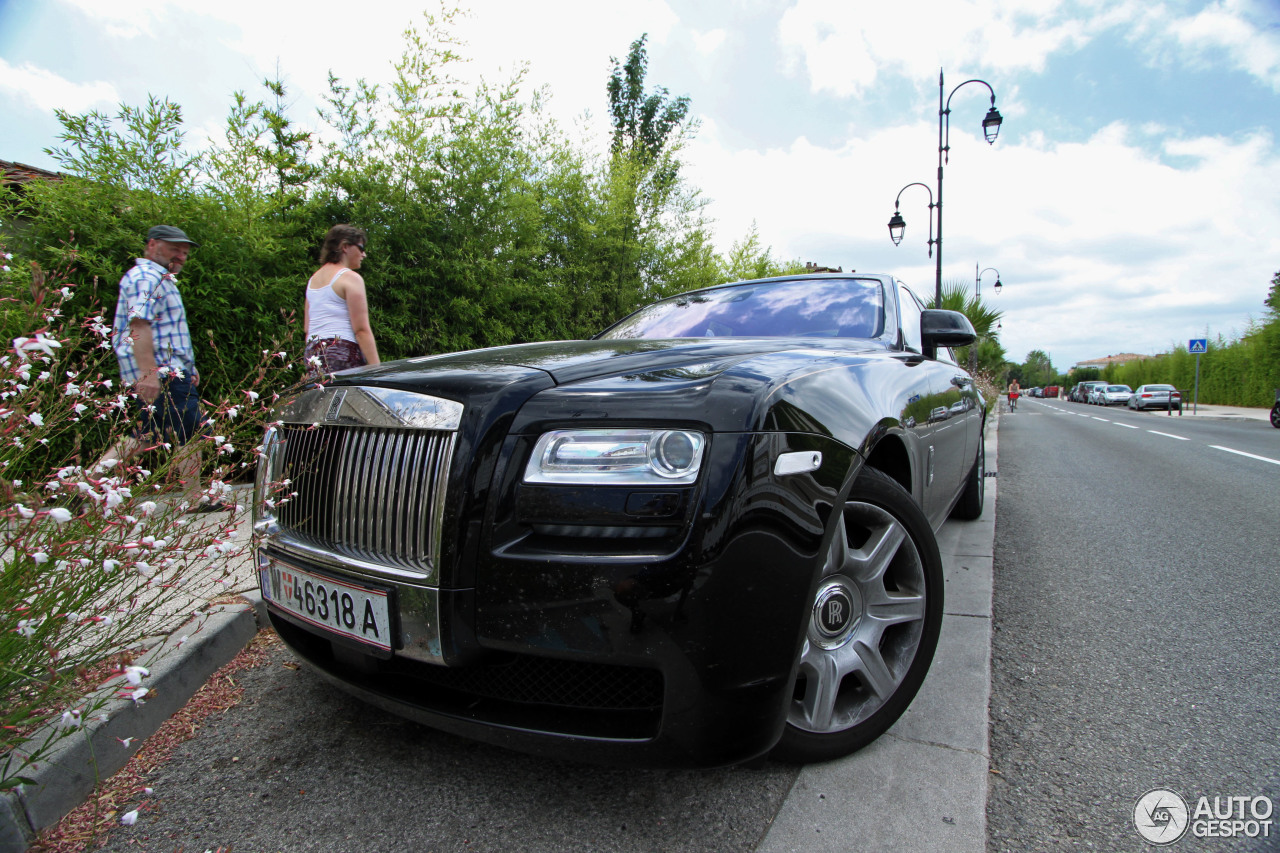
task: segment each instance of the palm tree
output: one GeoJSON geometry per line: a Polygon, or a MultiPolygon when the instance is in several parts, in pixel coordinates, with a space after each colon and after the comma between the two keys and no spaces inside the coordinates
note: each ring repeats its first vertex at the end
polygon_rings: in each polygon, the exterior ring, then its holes
{"type": "Polygon", "coordinates": [[[941,308],[961,312],[969,319],[979,337],[975,362],[968,346],[955,349],[960,364],[968,363],[971,368],[996,376],[1006,360],[1006,353],[999,341],[999,323],[1003,312],[991,308],[973,293],[973,289],[967,282],[952,280],[943,283],[941,308]]]}

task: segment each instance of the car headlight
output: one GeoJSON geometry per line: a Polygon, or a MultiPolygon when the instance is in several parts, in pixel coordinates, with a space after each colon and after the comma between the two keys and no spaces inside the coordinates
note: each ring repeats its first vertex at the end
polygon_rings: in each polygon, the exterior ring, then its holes
{"type": "Polygon", "coordinates": [[[260,448],[255,479],[254,504],[254,519],[270,519],[276,514],[263,502],[270,497],[272,489],[276,487],[285,444],[285,436],[278,426],[271,426],[266,431],[260,448]]]}
{"type": "Polygon", "coordinates": [[[687,484],[696,481],[707,439],[702,433],[685,430],[653,429],[599,429],[595,430],[561,430],[544,433],[538,440],[525,471],[524,481],[530,483],[575,484],[687,484]]]}

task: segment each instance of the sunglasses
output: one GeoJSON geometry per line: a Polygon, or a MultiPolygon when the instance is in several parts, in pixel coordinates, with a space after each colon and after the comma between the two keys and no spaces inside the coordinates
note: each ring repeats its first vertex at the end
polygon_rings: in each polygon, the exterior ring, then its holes
{"type": "Polygon", "coordinates": [[[358,249],[362,254],[366,253],[364,244],[357,244],[353,243],[351,245],[358,249]]]}

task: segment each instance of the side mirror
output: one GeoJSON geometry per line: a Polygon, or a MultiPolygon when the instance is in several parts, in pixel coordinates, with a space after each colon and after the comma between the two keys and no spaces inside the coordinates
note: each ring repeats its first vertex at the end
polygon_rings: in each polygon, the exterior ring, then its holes
{"type": "Polygon", "coordinates": [[[926,309],[922,311],[921,324],[922,340],[926,351],[934,351],[938,347],[951,347],[972,345],[978,338],[970,320],[961,312],[936,309],[926,309]]]}

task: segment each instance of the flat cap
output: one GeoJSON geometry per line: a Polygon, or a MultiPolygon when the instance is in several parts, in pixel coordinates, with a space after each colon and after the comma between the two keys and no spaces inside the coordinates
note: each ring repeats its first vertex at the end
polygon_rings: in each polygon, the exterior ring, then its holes
{"type": "Polygon", "coordinates": [[[192,247],[197,247],[199,244],[192,240],[180,229],[173,226],[165,225],[156,225],[149,229],[147,236],[148,241],[154,239],[170,242],[183,242],[191,244],[192,247]]]}

